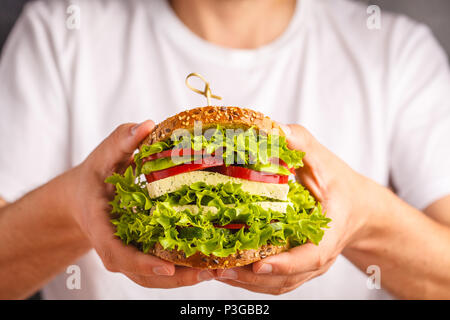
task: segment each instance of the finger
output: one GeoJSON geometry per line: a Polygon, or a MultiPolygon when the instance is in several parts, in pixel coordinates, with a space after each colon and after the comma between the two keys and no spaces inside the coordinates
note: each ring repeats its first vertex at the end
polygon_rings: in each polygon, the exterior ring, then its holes
{"type": "Polygon", "coordinates": [[[307,243],[300,246],[295,247],[285,252],[265,258],[252,264],[253,271],[256,273],[269,273],[273,275],[291,275],[308,272],[316,271],[323,267],[328,261],[321,247],[311,243],[307,243]]]}
{"type": "Polygon", "coordinates": [[[322,201],[324,198],[324,193],[323,191],[325,186],[324,169],[319,159],[324,159],[329,156],[324,150],[323,146],[311,135],[307,129],[300,125],[294,124],[287,125],[279,124],[283,131],[285,132],[288,143],[288,148],[302,151],[306,153],[303,159],[304,166],[296,170],[296,177],[313,195],[317,200],[322,201]]]}
{"type": "Polygon", "coordinates": [[[7,203],[4,199],[0,197],[0,207],[6,206],[7,204],[7,203]]]}
{"type": "Polygon", "coordinates": [[[331,266],[335,260],[335,259],[325,265],[324,267],[317,271],[307,272],[296,276],[288,277],[284,277],[284,282],[280,282],[278,286],[267,286],[268,280],[271,276],[267,275],[268,278],[263,278],[261,281],[252,283],[245,282],[238,279],[221,279],[218,271],[218,276],[217,280],[228,284],[237,287],[239,287],[255,292],[273,294],[277,295],[285,293],[291,291],[295,289],[306,282],[325,273],[331,266]]]}
{"type": "Polygon", "coordinates": [[[304,159],[304,166],[296,170],[295,173],[298,182],[305,186],[309,192],[313,195],[315,199],[323,204],[326,198],[325,193],[326,195],[324,184],[325,185],[322,171],[319,166],[313,170],[311,166],[311,162],[306,161],[306,155],[304,159]]]}
{"type": "Polygon", "coordinates": [[[263,287],[246,283],[235,281],[237,280],[223,280],[219,279],[217,280],[221,282],[230,285],[234,287],[238,287],[253,292],[266,294],[277,295],[283,294],[291,291],[294,290],[304,283],[299,283],[294,286],[290,287],[279,287],[275,288],[271,287],[263,287]]]}
{"type": "Polygon", "coordinates": [[[261,274],[259,273],[255,273],[251,265],[249,266],[223,270],[218,270],[217,273],[218,279],[223,280],[232,280],[238,282],[244,283],[250,285],[255,285],[262,288],[272,288],[274,289],[282,287],[291,287],[303,281],[311,276],[311,272],[307,272],[298,274],[290,275],[274,275],[270,273],[261,274]]]}
{"type": "Polygon", "coordinates": [[[131,245],[125,245],[120,239],[116,238],[111,240],[107,243],[102,243],[96,249],[106,269],[112,272],[125,272],[138,275],[162,275],[169,276],[174,274],[175,268],[173,264],[150,254],[141,252],[135,247],[131,245]]]}
{"type": "Polygon", "coordinates": [[[205,270],[186,267],[176,267],[175,275],[169,276],[150,276],[138,275],[126,272],[124,272],[126,276],[135,282],[142,286],[150,288],[175,288],[185,286],[191,286],[199,283],[205,281],[211,280],[216,278],[215,272],[212,270],[205,270]]]}
{"type": "Polygon", "coordinates": [[[312,142],[314,138],[307,129],[300,125],[294,124],[288,124],[290,125],[283,124],[279,124],[286,136],[288,143],[288,147],[291,149],[305,151],[309,151],[312,142]]]}
{"type": "Polygon", "coordinates": [[[150,133],[154,126],[153,121],[147,120],[140,124],[130,123],[120,125],[92,152],[88,159],[96,164],[101,163],[103,168],[107,168],[106,176],[118,168],[122,169],[129,164],[134,152],[138,147],[141,141],[150,133]]]}
{"type": "Polygon", "coordinates": [[[142,252],[132,245],[125,245],[115,234],[115,229],[109,218],[101,204],[92,204],[85,206],[85,210],[92,210],[92,213],[88,213],[89,221],[85,221],[84,226],[89,237],[103,263],[107,270],[114,272],[128,272],[133,274],[148,275],[173,275],[175,271],[175,267],[173,263],[168,262],[151,255],[142,252]]]}

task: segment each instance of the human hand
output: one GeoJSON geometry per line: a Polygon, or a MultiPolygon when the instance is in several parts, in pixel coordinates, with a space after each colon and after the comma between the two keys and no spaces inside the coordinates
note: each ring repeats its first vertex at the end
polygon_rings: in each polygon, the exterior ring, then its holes
{"type": "Polygon", "coordinates": [[[218,270],[217,275],[219,280],[228,284],[256,292],[272,294],[281,294],[293,290],[305,282],[324,273],[328,270],[342,250],[364,232],[365,222],[368,218],[368,210],[364,206],[362,199],[367,198],[367,191],[374,183],[353,170],[335,155],[323,146],[304,128],[298,125],[281,126],[287,137],[290,148],[305,151],[304,166],[296,171],[297,178],[321,203],[327,215],[332,221],[319,246],[309,243],[293,248],[286,252],[263,259],[248,266],[225,270],[218,270]]]}
{"type": "Polygon", "coordinates": [[[7,203],[4,199],[0,197],[0,207],[2,207],[6,205],[7,203]]]}
{"type": "Polygon", "coordinates": [[[123,173],[128,166],[132,163],[133,155],[139,144],[150,132],[154,126],[153,121],[145,121],[139,125],[133,124],[124,124],[120,126],[108,137],[88,156],[84,162],[72,170],[70,186],[71,190],[70,212],[100,257],[106,269],[112,272],[121,272],[140,285],[155,288],[170,288],[193,285],[204,280],[209,280],[213,278],[213,272],[191,268],[176,267],[171,263],[160,259],[152,255],[143,253],[133,246],[123,244],[121,240],[114,235],[115,230],[110,221],[110,207],[108,203],[114,196],[114,186],[105,184],[104,180],[114,172],[123,173]]]}

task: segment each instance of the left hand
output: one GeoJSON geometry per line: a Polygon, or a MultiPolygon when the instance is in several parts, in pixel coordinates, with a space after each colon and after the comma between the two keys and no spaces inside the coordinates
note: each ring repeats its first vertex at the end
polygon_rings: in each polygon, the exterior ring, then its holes
{"type": "Polygon", "coordinates": [[[106,178],[115,172],[123,173],[133,160],[133,154],[141,141],[150,133],[154,126],[153,121],[145,121],[139,125],[131,123],[121,125],[96,148],[81,164],[65,174],[63,189],[72,190],[67,192],[68,198],[59,200],[64,206],[71,219],[77,224],[87,240],[96,251],[104,265],[105,269],[111,272],[120,272],[141,286],[152,288],[171,288],[194,285],[202,281],[211,280],[214,276],[212,271],[176,266],[172,263],[142,252],[135,247],[125,244],[114,234],[116,230],[111,222],[111,209],[109,202],[114,198],[114,187],[104,182],[106,178]]]}
{"type": "Polygon", "coordinates": [[[304,128],[298,125],[282,126],[287,137],[290,149],[298,149],[307,153],[304,159],[304,166],[296,172],[297,179],[320,201],[327,216],[332,219],[319,246],[309,243],[296,247],[277,255],[266,258],[247,266],[224,270],[217,270],[218,280],[228,284],[261,293],[274,294],[282,294],[295,289],[305,282],[322,274],[328,270],[345,247],[365,233],[366,222],[369,218],[369,211],[367,205],[363,200],[367,198],[367,194],[371,194],[371,198],[377,198],[372,194],[378,189],[371,187],[376,184],[357,173],[335,155],[323,146],[304,128]]]}

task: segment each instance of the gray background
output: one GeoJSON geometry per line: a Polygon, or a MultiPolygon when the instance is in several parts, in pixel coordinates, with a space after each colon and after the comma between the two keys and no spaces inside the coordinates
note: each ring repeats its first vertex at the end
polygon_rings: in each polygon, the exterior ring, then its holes
{"type": "MultiPolygon", "coordinates": [[[[395,12],[405,14],[418,21],[428,24],[432,29],[435,35],[450,56],[450,0],[357,0],[365,3],[379,5],[382,11],[386,10],[395,12]]],[[[19,15],[23,6],[28,0],[0,0],[0,51],[15,21],[19,15]]],[[[40,299],[39,293],[30,298],[33,299],[40,299]]]]}

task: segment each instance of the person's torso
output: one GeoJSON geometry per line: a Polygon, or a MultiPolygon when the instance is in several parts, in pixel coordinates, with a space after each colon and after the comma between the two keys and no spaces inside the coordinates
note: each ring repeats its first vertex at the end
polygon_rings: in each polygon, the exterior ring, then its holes
{"type": "MultiPolygon", "coordinates": [[[[375,35],[366,30],[355,32],[351,28],[357,24],[365,23],[365,8],[342,1],[338,12],[331,12],[338,7],[323,1],[301,0],[289,28],[275,42],[256,50],[230,50],[207,43],[190,32],[179,20],[163,0],[153,1],[112,1],[105,8],[103,2],[80,2],[82,17],[80,30],[69,30],[69,44],[62,55],[65,67],[65,80],[68,87],[71,119],[72,166],[81,162],[103,138],[121,123],[152,119],[157,123],[168,117],[188,108],[206,105],[206,99],[188,89],[183,81],[190,72],[199,72],[209,81],[213,93],[223,97],[222,101],[212,101],[212,104],[246,107],[259,111],[281,123],[298,123],[310,130],[317,139],[357,171],[384,185],[388,185],[389,173],[388,147],[389,135],[388,105],[383,92],[383,59],[380,48],[383,35],[375,35]],[[355,16],[355,22],[347,21],[349,16],[355,16]]],[[[195,286],[168,290],[142,288],[123,275],[107,272],[93,250],[77,262],[81,270],[81,289],[70,290],[65,286],[68,274],[62,273],[43,290],[45,298],[124,299],[235,299],[266,298],[270,296],[253,293],[215,281],[206,282],[195,286]]],[[[385,298],[389,296],[382,290],[370,290],[367,284],[368,276],[341,256],[327,273],[306,283],[290,293],[275,298],[290,299],[324,298],[385,298]]]]}

